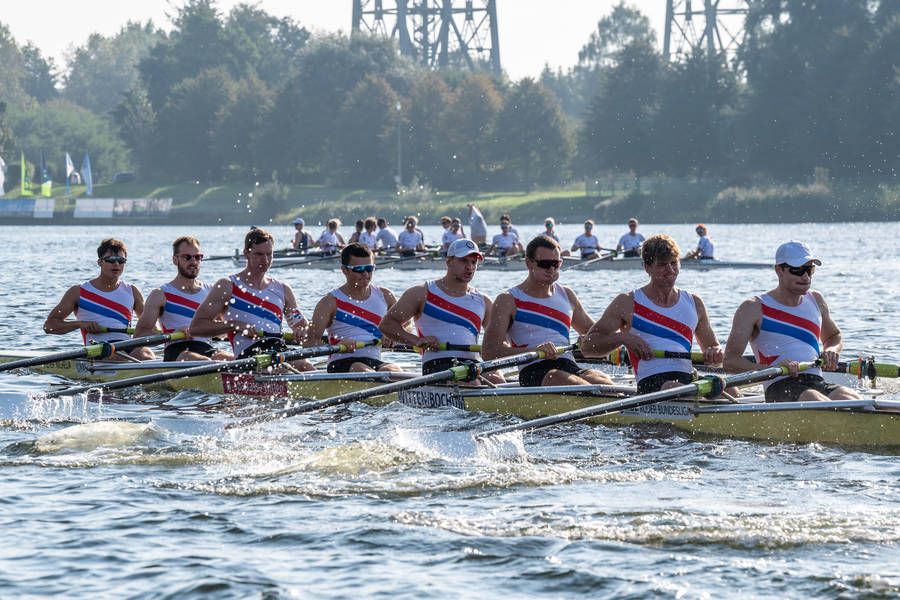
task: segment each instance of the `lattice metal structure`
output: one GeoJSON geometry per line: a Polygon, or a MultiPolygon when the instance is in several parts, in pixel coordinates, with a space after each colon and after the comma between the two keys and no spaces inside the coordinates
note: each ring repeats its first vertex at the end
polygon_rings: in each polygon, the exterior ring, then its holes
{"type": "Polygon", "coordinates": [[[697,48],[703,48],[710,58],[725,54],[728,64],[737,67],[735,59],[737,50],[743,41],[744,33],[744,24],[751,0],[666,0],[666,19],[663,49],[665,60],[672,60],[690,53],[697,48]]]}
{"type": "Polygon", "coordinates": [[[499,75],[501,71],[496,4],[496,0],[353,0],[352,31],[381,35],[398,40],[401,53],[431,68],[453,67],[474,69],[488,69],[499,75]]]}

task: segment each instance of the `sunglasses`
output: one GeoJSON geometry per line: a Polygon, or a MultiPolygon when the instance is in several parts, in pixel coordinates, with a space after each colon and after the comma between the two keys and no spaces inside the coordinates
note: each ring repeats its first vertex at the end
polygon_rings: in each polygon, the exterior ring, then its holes
{"type": "Polygon", "coordinates": [[[343,265],[344,268],[352,272],[357,273],[372,273],[375,269],[375,265],[371,264],[365,265],[357,265],[351,266],[347,265],[343,265]]]}
{"type": "Polygon", "coordinates": [[[816,266],[811,264],[798,267],[794,267],[784,263],[780,265],[784,271],[785,269],[794,276],[801,277],[805,274],[811,277],[815,272],[816,266]]]}
{"type": "Polygon", "coordinates": [[[204,258],[204,254],[178,254],[177,256],[181,259],[187,261],[194,260],[200,263],[204,258]]]}
{"type": "Polygon", "coordinates": [[[542,269],[549,269],[553,268],[558,269],[562,266],[562,260],[550,259],[545,259],[543,260],[536,260],[534,261],[537,266],[542,269]]]}
{"type": "Polygon", "coordinates": [[[107,256],[99,259],[106,263],[113,264],[126,264],[128,258],[120,256],[107,256]]]}

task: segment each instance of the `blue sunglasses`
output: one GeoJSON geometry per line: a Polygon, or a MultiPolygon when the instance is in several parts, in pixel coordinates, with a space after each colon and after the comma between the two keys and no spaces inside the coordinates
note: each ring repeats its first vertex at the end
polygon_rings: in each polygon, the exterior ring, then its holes
{"type": "Polygon", "coordinates": [[[343,265],[344,268],[349,270],[355,273],[365,273],[363,272],[372,273],[375,269],[375,265],[371,264],[365,265],[357,265],[351,266],[347,265],[343,265]]]}

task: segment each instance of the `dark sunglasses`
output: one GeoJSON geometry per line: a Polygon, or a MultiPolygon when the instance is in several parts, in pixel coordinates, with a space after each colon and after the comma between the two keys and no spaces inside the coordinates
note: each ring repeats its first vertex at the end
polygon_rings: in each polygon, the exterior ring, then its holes
{"type": "Polygon", "coordinates": [[[188,261],[192,259],[200,263],[204,258],[204,254],[178,254],[177,256],[181,259],[188,261]]]}
{"type": "Polygon", "coordinates": [[[562,260],[548,259],[543,260],[536,260],[534,261],[537,266],[542,269],[548,269],[552,268],[559,269],[562,264],[562,260]]]}
{"type": "Polygon", "coordinates": [[[794,276],[801,277],[805,274],[809,275],[811,277],[815,272],[816,266],[811,264],[799,267],[795,267],[791,266],[786,263],[780,265],[784,271],[785,269],[794,276]]]}
{"type": "Polygon", "coordinates": [[[104,262],[111,264],[126,264],[128,258],[120,256],[107,256],[100,259],[104,262]]]}
{"type": "Polygon", "coordinates": [[[356,265],[352,266],[346,265],[342,266],[352,272],[357,273],[372,273],[375,269],[375,265],[371,264],[365,265],[356,265]]]}

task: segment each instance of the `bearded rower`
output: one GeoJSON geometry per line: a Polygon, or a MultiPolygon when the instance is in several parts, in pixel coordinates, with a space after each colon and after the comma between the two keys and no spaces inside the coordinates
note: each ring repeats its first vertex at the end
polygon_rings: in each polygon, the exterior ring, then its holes
{"type": "MultiPolygon", "coordinates": [[[[252,229],[245,235],[244,252],[246,267],[238,273],[219,280],[196,311],[189,328],[189,334],[198,337],[211,337],[228,334],[236,358],[246,358],[260,353],[285,351],[287,347],[282,336],[282,321],[285,315],[296,340],[302,340],[306,332],[307,322],[300,312],[293,292],[288,284],[274,279],[267,274],[273,260],[274,237],[264,229],[252,229]]],[[[312,366],[305,360],[291,362],[295,368],[302,370],[313,370],[312,366]]]]}
{"type": "Polygon", "coordinates": [[[609,384],[613,381],[599,370],[580,368],[570,351],[558,356],[556,347],[570,345],[570,331],[573,327],[578,333],[585,334],[594,323],[572,290],[557,283],[562,262],[559,243],[541,234],[529,242],[525,252],[528,275],[523,282],[499,295],[494,304],[484,338],[483,353],[489,359],[539,350],[545,352],[547,358],[529,363],[519,370],[519,382],[521,386],[543,386],[597,384],[609,384]]]}
{"type": "MultiPolygon", "coordinates": [[[[397,301],[391,290],[371,284],[375,268],[373,252],[366,246],[361,244],[350,244],[341,251],[341,269],[345,279],[345,284],[331,291],[319,301],[314,311],[304,344],[310,346],[320,344],[323,333],[327,330],[330,344],[344,343],[353,348],[356,342],[364,342],[383,339],[379,327],[385,314],[397,301]]],[[[353,352],[334,354],[329,357],[327,372],[401,371],[399,365],[381,360],[381,347],[367,346],[353,352]]]]}
{"type": "MultiPolygon", "coordinates": [[[[209,284],[198,281],[203,254],[200,249],[200,243],[195,237],[183,236],[176,239],[172,245],[173,252],[172,261],[177,269],[177,275],[173,280],[152,291],[147,298],[144,310],[135,328],[134,337],[152,335],[158,323],[163,332],[187,331],[197,309],[206,298],[210,289],[209,284]]],[[[211,338],[196,338],[166,343],[164,354],[164,361],[229,360],[233,358],[233,354],[219,350],[213,346],[211,338]]]]}
{"type": "Polygon", "coordinates": [[[832,319],[827,305],[821,293],[811,289],[811,279],[822,260],[815,257],[804,242],[790,241],[777,248],[774,268],[778,281],[777,286],[765,294],[745,301],[736,312],[725,352],[725,367],[730,373],[762,369],[774,364],[788,366],[790,375],[764,383],[766,401],[775,402],[858,399],[859,395],[849,387],[826,383],[818,367],[799,373],[797,364],[801,361],[812,361],[821,358],[825,371],[835,370],[842,347],[841,331],[832,319]],[[748,341],[756,357],[755,363],[742,357],[748,341]]]}
{"type": "MultiPolygon", "coordinates": [[[[45,333],[59,335],[81,329],[84,345],[100,342],[114,342],[130,338],[126,330],[130,326],[133,314],[141,315],[144,308],[144,299],[139,289],[121,280],[127,261],[127,247],[123,241],[111,238],[103,240],[97,249],[97,263],[101,271],[97,277],[68,289],[58,304],[52,309],[43,326],[45,333]],[[67,317],[74,313],[77,320],[67,321],[67,317]]],[[[138,347],[127,353],[132,357],[141,360],[153,359],[155,355],[150,347],[138,347]]],[[[112,360],[118,359],[114,354],[112,360]]]]}
{"type": "MultiPolygon", "coordinates": [[[[461,345],[476,345],[483,324],[487,327],[491,304],[489,297],[469,286],[483,257],[476,243],[468,239],[459,239],[450,244],[447,252],[445,276],[440,279],[407,289],[382,320],[380,330],[388,337],[401,343],[426,348],[421,361],[423,375],[445,370],[457,364],[476,363],[482,361],[478,352],[454,350],[439,350],[442,343],[461,345]],[[418,335],[406,330],[404,326],[410,319],[414,320],[418,335]]],[[[485,379],[493,383],[503,383],[503,376],[495,371],[481,375],[485,379]]]]}
{"type": "Polygon", "coordinates": [[[677,288],[676,283],[680,268],[679,258],[681,251],[674,239],[667,235],[655,235],[644,242],[641,252],[645,271],[650,277],[649,283],[642,287],[616,297],[582,342],[582,351],[585,356],[602,357],[623,344],[627,348],[635,374],[639,394],[654,392],[694,381],[694,371],[690,359],[654,358],[651,350],[690,352],[695,334],[707,364],[720,364],[723,359],[723,351],[710,324],[704,303],[698,295],[677,288]]]}

